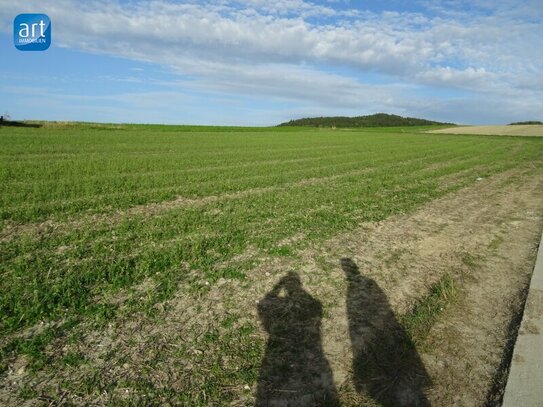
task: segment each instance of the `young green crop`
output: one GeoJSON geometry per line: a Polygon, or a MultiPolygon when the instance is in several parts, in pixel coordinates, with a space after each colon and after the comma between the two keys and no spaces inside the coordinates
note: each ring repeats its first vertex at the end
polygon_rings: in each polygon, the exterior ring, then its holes
{"type": "MultiPolygon", "coordinates": [[[[83,320],[102,322],[114,319],[120,306],[106,302],[106,294],[133,287],[150,278],[157,287],[145,302],[129,303],[135,313],[150,310],[154,304],[171,297],[181,286],[202,291],[222,278],[245,280],[257,256],[292,256],[300,249],[353,228],[365,221],[379,221],[395,214],[410,211],[424,203],[487,176],[527,163],[541,171],[543,152],[543,138],[526,138],[429,135],[412,129],[335,131],[329,130],[187,128],[152,126],[99,126],[84,124],[30,129],[0,128],[0,358],[5,359],[23,353],[44,365],[40,353],[55,336],[63,335],[83,320]],[[39,323],[58,323],[25,345],[16,335],[39,323]]],[[[85,358],[75,353],[61,359],[68,365],[76,365],[85,358]]]]}

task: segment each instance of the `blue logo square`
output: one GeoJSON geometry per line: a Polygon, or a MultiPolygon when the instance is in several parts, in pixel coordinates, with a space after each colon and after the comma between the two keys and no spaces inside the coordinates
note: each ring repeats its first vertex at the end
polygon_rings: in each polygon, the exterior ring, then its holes
{"type": "Polygon", "coordinates": [[[51,41],[51,23],[49,17],[44,14],[20,14],[14,18],[14,44],[16,48],[22,51],[43,51],[49,48],[51,41]]]}

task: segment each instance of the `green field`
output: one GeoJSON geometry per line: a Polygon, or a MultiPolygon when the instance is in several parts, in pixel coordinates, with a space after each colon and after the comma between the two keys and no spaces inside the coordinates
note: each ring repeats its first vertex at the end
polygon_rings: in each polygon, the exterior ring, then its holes
{"type": "Polygon", "coordinates": [[[223,390],[244,383],[255,385],[264,344],[254,334],[258,324],[232,302],[230,317],[209,328],[207,333],[165,350],[163,354],[197,362],[180,390],[151,378],[163,359],[160,353],[134,376],[122,379],[99,370],[84,351],[68,347],[90,332],[99,332],[123,320],[153,320],[157,327],[168,324],[160,312],[174,296],[187,295],[204,304],[213,285],[236,279],[240,288],[250,290],[259,277],[254,272],[265,259],[296,258],[303,249],[352,229],[367,221],[380,221],[392,215],[409,212],[427,202],[498,173],[518,167],[541,172],[543,155],[543,138],[432,135],[421,133],[422,128],[335,130],[284,128],[226,128],[136,125],[49,124],[39,128],[0,128],[0,382],[16,359],[24,356],[26,380],[18,388],[17,397],[32,399],[45,394],[53,401],[61,398],[57,383],[48,386],[35,379],[57,371],[66,372],[60,387],[84,399],[97,394],[108,394],[106,401],[113,404],[169,402],[206,405],[230,402],[235,396],[223,390]],[[215,353],[228,352],[238,369],[215,361],[215,353]],[[216,352],[200,354],[192,352],[197,342],[200,350],[212,345],[216,352]],[[80,368],[85,377],[72,381],[69,376],[80,368]],[[126,387],[132,396],[118,395],[126,387]]]}

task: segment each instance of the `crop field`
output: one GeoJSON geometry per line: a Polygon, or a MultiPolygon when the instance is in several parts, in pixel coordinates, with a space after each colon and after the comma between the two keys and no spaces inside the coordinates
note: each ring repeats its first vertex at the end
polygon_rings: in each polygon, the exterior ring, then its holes
{"type": "Polygon", "coordinates": [[[0,128],[0,404],[195,405],[379,405],[481,405],[489,399],[499,398],[516,316],[521,308],[543,222],[543,138],[427,134],[428,127],[343,130],[288,128],[224,128],[180,126],[65,124],[45,123],[41,128],[0,128]]]}
{"type": "Polygon", "coordinates": [[[432,130],[433,133],[452,134],[491,135],[525,136],[543,137],[543,125],[536,125],[532,124],[530,125],[512,125],[490,126],[459,126],[451,128],[447,128],[436,130],[432,130]]]}

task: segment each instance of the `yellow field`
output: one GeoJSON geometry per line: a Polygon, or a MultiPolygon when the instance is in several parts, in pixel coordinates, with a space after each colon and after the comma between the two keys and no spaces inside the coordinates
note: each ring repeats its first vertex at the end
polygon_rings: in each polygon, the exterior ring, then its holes
{"type": "Polygon", "coordinates": [[[489,135],[498,135],[521,136],[543,136],[543,125],[498,125],[496,126],[468,126],[456,127],[430,131],[430,133],[457,134],[489,135]]]}

